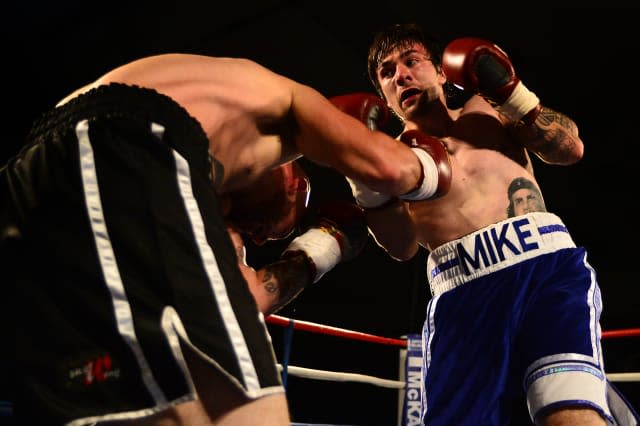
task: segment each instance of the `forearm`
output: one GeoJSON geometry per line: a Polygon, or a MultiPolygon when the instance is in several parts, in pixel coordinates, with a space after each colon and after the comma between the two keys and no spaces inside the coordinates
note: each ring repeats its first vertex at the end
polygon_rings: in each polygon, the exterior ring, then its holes
{"type": "Polygon", "coordinates": [[[529,125],[517,125],[513,126],[514,135],[523,145],[545,162],[550,164],[567,165],[574,164],[582,158],[584,146],[578,135],[578,130],[575,122],[565,115],[544,106],[533,124],[529,125]]]}
{"type": "Polygon", "coordinates": [[[271,314],[279,310],[296,297],[306,286],[312,282],[312,269],[306,256],[302,253],[298,253],[265,266],[256,272],[257,280],[252,285],[252,291],[261,312],[266,316],[271,314]]]}
{"type": "Polygon", "coordinates": [[[365,215],[369,229],[377,244],[385,250],[394,260],[405,261],[414,257],[419,248],[416,237],[414,224],[405,208],[403,203],[398,200],[394,203],[379,209],[365,209],[365,215]]]}
{"type": "MultiPolygon", "coordinates": [[[[296,143],[303,155],[314,162],[330,166],[341,174],[354,178],[375,190],[389,195],[401,195],[413,189],[421,177],[421,165],[419,160],[410,149],[381,131],[372,131],[363,122],[367,118],[361,116],[355,117],[353,111],[347,113],[313,91],[300,89],[294,99],[292,114],[298,126],[296,134],[296,143]]],[[[364,99],[362,109],[372,108],[369,99],[364,99]]]]}
{"type": "Polygon", "coordinates": [[[295,297],[306,285],[311,283],[313,279],[313,268],[309,261],[304,253],[291,253],[286,257],[265,266],[256,271],[246,263],[246,250],[241,235],[231,227],[227,229],[235,248],[238,260],[238,266],[248,285],[250,291],[253,296],[260,311],[266,316],[280,309],[295,297]]]}

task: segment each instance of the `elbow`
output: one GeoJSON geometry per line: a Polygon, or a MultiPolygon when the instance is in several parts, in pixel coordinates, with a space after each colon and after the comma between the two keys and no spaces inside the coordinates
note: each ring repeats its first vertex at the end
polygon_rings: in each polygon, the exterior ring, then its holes
{"type": "Polygon", "coordinates": [[[395,260],[401,262],[406,262],[414,258],[418,251],[418,247],[417,245],[410,248],[404,247],[400,248],[388,246],[384,249],[390,257],[395,260]]]}
{"type": "Polygon", "coordinates": [[[565,141],[562,145],[567,147],[566,152],[566,159],[565,164],[569,165],[574,164],[581,160],[584,155],[584,145],[578,134],[577,126],[573,122],[573,126],[566,132],[565,141]]]}
{"type": "Polygon", "coordinates": [[[388,238],[383,240],[372,233],[375,243],[387,253],[387,255],[396,261],[403,262],[411,260],[417,254],[419,247],[417,243],[404,241],[400,239],[396,241],[388,238]]]}
{"type": "Polygon", "coordinates": [[[583,158],[584,154],[584,145],[580,139],[577,139],[577,140],[573,154],[574,158],[574,163],[575,163],[579,161],[583,158]]]}
{"type": "Polygon", "coordinates": [[[584,155],[584,146],[581,140],[576,137],[568,137],[550,144],[549,142],[547,147],[540,147],[532,150],[541,160],[547,163],[556,165],[567,166],[572,165],[580,161],[584,155]]]}
{"type": "Polygon", "coordinates": [[[584,145],[579,138],[573,138],[570,149],[567,149],[562,164],[567,165],[572,165],[578,162],[583,158],[584,154],[584,145]]]}

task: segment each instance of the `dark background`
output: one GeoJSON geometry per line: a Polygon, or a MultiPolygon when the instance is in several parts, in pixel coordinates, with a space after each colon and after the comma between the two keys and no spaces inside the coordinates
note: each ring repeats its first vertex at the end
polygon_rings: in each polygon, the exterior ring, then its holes
{"type": "MultiPolygon", "coordinates": [[[[588,248],[589,260],[597,272],[604,299],[603,330],[640,327],[640,281],[635,273],[638,235],[636,208],[637,188],[631,172],[636,165],[637,112],[634,106],[639,93],[635,73],[638,9],[608,1],[597,7],[571,6],[558,2],[520,6],[498,1],[468,4],[404,0],[355,2],[341,1],[135,1],[92,2],[75,0],[10,0],[3,10],[1,32],[4,118],[0,157],[3,162],[17,152],[32,121],[73,90],[93,80],[110,69],[142,56],[173,51],[250,58],[284,75],[313,86],[327,96],[372,90],[366,76],[366,49],[375,31],[385,24],[414,20],[446,42],[460,36],[484,37],[497,43],[509,54],[521,79],[546,105],[570,115],[577,123],[586,148],[583,161],[569,168],[537,164],[537,176],[548,208],[562,217],[576,242],[588,248]]],[[[392,261],[370,240],[362,256],[338,266],[279,313],[285,316],[388,337],[396,337],[419,332],[429,295],[425,273],[425,251],[406,264],[392,261]]],[[[393,425],[396,421],[396,391],[363,384],[326,382],[288,377],[288,389],[294,421],[344,423],[359,425],[393,425]]],[[[297,331],[291,342],[291,365],[366,374],[392,379],[398,378],[398,350],[394,347],[355,342],[297,331]]],[[[640,372],[640,337],[603,341],[607,372],[640,372]]],[[[302,161],[312,181],[312,205],[334,198],[351,199],[345,180],[330,170],[302,161]]],[[[281,241],[262,248],[249,246],[249,258],[257,266],[276,258],[289,241],[281,241]]],[[[270,326],[278,359],[283,360],[285,328],[270,326]]],[[[637,408],[640,404],[640,383],[618,383],[637,408]]]]}

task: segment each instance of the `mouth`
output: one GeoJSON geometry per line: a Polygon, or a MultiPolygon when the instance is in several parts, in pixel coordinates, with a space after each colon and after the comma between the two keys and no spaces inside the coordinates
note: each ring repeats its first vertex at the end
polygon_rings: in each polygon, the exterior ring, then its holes
{"type": "Polygon", "coordinates": [[[399,100],[400,101],[400,105],[404,107],[416,102],[418,98],[422,92],[419,88],[408,88],[401,92],[399,100]]]}

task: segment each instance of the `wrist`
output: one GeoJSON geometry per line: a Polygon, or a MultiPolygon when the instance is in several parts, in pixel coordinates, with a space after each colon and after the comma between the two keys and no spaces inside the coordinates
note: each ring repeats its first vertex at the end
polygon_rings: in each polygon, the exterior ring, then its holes
{"type": "Polygon", "coordinates": [[[399,198],[407,201],[428,199],[434,196],[438,188],[438,169],[434,159],[424,150],[420,148],[411,148],[420,161],[421,167],[421,174],[415,188],[407,193],[403,194],[399,198]]]}
{"type": "Polygon", "coordinates": [[[315,283],[327,272],[340,262],[342,258],[341,248],[336,238],[323,230],[318,228],[312,228],[303,234],[295,238],[283,252],[283,256],[289,253],[301,252],[305,254],[312,268],[312,281],[315,283]]]}
{"type": "Polygon", "coordinates": [[[523,120],[527,124],[531,124],[535,119],[541,110],[539,98],[532,92],[531,92],[520,80],[507,100],[496,108],[500,113],[504,115],[512,121],[517,122],[523,120]]]}

